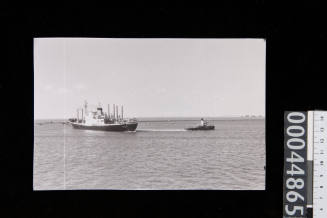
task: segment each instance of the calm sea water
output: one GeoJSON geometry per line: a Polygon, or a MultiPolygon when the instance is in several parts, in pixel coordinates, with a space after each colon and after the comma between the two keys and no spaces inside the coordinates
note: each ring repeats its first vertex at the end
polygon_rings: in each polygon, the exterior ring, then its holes
{"type": "Polygon", "coordinates": [[[89,189],[206,189],[229,190],[260,190],[265,189],[265,124],[264,119],[254,119],[232,120],[226,119],[209,121],[217,128],[213,131],[184,131],[183,128],[198,125],[199,121],[170,119],[172,120],[157,122],[152,121],[140,122],[136,132],[108,132],[81,130],[75,130],[69,125],[58,123],[50,123],[46,121],[35,121],[34,130],[34,190],[89,189]]]}

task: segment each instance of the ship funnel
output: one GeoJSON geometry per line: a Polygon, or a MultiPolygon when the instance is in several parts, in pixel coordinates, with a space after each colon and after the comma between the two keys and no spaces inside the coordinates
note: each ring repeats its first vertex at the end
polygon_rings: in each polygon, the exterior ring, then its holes
{"type": "Polygon", "coordinates": [[[97,108],[97,115],[102,115],[102,108],[97,108]]]}

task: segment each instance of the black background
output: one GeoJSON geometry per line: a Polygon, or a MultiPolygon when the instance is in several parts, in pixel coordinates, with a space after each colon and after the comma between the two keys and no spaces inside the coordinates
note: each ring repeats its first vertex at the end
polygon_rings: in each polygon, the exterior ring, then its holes
{"type": "Polygon", "coordinates": [[[283,207],[283,179],[283,111],[291,110],[327,109],[327,95],[324,76],[326,72],[326,56],[325,11],[323,7],[318,5],[282,5],[277,7],[270,5],[263,1],[256,1],[254,5],[222,6],[202,8],[169,8],[163,7],[148,9],[137,8],[57,9],[30,9],[12,10],[0,9],[1,47],[2,55],[0,92],[1,104],[1,148],[0,152],[1,170],[0,178],[2,183],[1,192],[0,217],[165,217],[282,217],[283,207]],[[33,192],[33,94],[33,37],[151,37],[216,38],[266,38],[266,148],[267,158],[266,191],[51,191],[33,192]]]}

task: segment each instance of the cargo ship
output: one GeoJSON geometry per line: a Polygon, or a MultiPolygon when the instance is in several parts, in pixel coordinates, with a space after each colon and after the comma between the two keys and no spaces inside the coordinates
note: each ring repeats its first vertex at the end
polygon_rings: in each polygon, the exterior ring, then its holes
{"type": "Polygon", "coordinates": [[[108,103],[108,111],[106,114],[100,104],[97,106],[96,110],[89,110],[86,100],[83,109],[77,109],[77,118],[70,118],[68,122],[72,125],[73,128],[78,129],[90,130],[109,131],[136,131],[138,124],[137,120],[135,118],[131,119],[124,119],[123,112],[123,106],[121,106],[121,114],[119,114],[118,109],[118,105],[113,104],[113,114],[110,113],[110,106],[108,103]],[[79,115],[81,111],[81,117],[79,115]]]}

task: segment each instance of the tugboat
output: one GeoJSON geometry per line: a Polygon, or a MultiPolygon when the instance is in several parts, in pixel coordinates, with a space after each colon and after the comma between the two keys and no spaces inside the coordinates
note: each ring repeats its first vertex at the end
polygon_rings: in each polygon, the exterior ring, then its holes
{"type": "Polygon", "coordinates": [[[121,115],[119,115],[118,110],[118,106],[113,105],[113,114],[110,114],[110,105],[108,105],[108,113],[104,113],[100,103],[96,110],[88,110],[87,106],[87,102],[85,100],[84,109],[77,109],[77,118],[70,118],[69,123],[76,129],[92,130],[109,131],[135,131],[137,127],[138,123],[136,119],[124,119],[123,114],[123,106],[121,106],[121,115]],[[80,120],[79,113],[81,111],[81,118],[80,120]]]}
{"type": "Polygon", "coordinates": [[[214,130],[215,128],[216,127],[212,125],[208,125],[208,123],[206,120],[205,122],[203,118],[201,118],[201,124],[198,126],[194,127],[186,128],[186,130],[214,130]]]}

